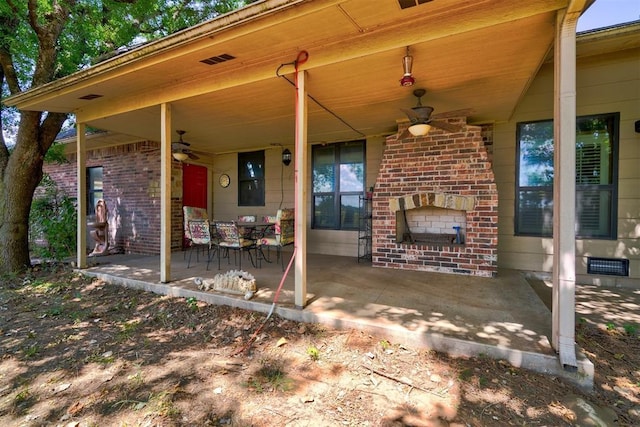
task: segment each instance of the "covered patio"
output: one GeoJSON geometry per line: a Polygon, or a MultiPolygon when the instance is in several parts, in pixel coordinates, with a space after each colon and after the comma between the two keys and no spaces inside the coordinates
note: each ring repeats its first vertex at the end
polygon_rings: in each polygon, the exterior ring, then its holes
{"type": "MultiPolygon", "coordinates": [[[[308,305],[303,309],[296,308],[294,303],[295,281],[291,271],[285,279],[274,310],[276,315],[292,320],[322,324],[339,329],[351,328],[377,334],[391,341],[442,351],[455,356],[486,356],[507,360],[515,366],[565,377],[588,389],[593,384],[593,364],[579,353],[580,374],[568,372],[562,368],[550,343],[552,328],[551,312],[519,271],[501,270],[496,278],[488,278],[376,268],[348,257],[310,254],[307,258],[308,272],[308,305]]],[[[223,304],[269,314],[283,274],[280,264],[263,262],[261,268],[254,268],[250,262],[243,263],[243,270],[255,275],[258,292],[249,300],[229,293],[199,290],[194,278],[213,279],[215,275],[238,267],[222,259],[221,270],[217,270],[217,261],[213,260],[208,271],[202,257],[189,268],[182,252],[174,252],[171,259],[173,282],[161,283],[158,279],[158,256],[118,255],[90,258],[90,266],[82,272],[116,284],[174,297],[193,298],[213,304],[223,304]]],[[[292,252],[284,252],[286,261],[292,252]]]]}
{"type": "MultiPolygon", "coordinates": [[[[518,365],[561,373],[563,365],[574,377],[589,378],[593,370],[576,359],[574,338],[575,268],[575,172],[575,79],[575,25],[589,0],[530,1],[517,3],[501,0],[482,3],[465,1],[409,2],[353,0],[266,0],[139,47],[54,82],[4,100],[22,110],[74,112],[77,124],[76,156],[78,216],[78,248],[86,247],[87,151],[93,147],[86,131],[88,126],[145,141],[160,142],[159,179],[146,183],[159,208],[159,256],[88,259],[83,251],[78,251],[78,267],[97,262],[87,273],[111,275],[111,280],[171,295],[214,298],[197,290],[192,279],[205,273],[187,269],[181,255],[172,252],[172,224],[178,222],[172,215],[172,140],[176,130],[188,130],[190,146],[215,175],[237,170],[236,153],[287,146],[293,147],[294,171],[287,194],[295,209],[297,255],[278,310],[281,316],[391,332],[451,353],[487,354],[503,357],[518,365]],[[317,257],[307,244],[313,242],[332,255],[340,247],[343,230],[316,230],[311,221],[314,204],[311,198],[311,147],[363,138],[381,153],[368,161],[368,187],[381,182],[379,165],[384,145],[409,122],[401,110],[415,104],[415,97],[399,80],[410,75],[429,95],[429,103],[442,113],[471,109],[464,121],[480,139],[480,125],[507,121],[552,50],[554,57],[554,109],[557,176],[554,194],[554,316],[543,310],[534,317],[534,294],[526,290],[517,300],[509,300],[525,282],[515,273],[502,273],[494,280],[408,271],[374,269],[356,264],[352,258],[317,257]],[[412,71],[400,67],[402,61],[413,61],[412,71]]],[[[282,270],[274,266],[272,280],[261,269],[258,284],[261,290],[252,302],[217,294],[218,301],[267,312],[282,270]]],[[[220,190],[211,195],[212,219],[229,216],[224,207],[238,208],[236,193],[220,190]]],[[[269,201],[284,200],[284,178],[269,201]]],[[[376,189],[377,203],[388,203],[389,192],[376,189]]],[[[492,253],[476,256],[480,263],[496,261],[492,253]]],[[[497,212],[497,195],[487,196],[497,212]]]]}

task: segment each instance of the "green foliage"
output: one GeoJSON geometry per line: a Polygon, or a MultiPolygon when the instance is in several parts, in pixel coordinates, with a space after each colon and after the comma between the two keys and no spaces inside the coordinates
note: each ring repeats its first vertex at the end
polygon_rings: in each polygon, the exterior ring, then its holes
{"type": "Polygon", "coordinates": [[[309,356],[311,359],[311,360],[315,361],[319,360],[320,354],[318,349],[314,346],[309,346],[306,351],[309,356]]]}
{"type": "Polygon", "coordinates": [[[131,322],[127,322],[120,325],[120,330],[118,333],[117,338],[118,342],[124,342],[130,339],[138,329],[141,324],[137,321],[133,321],[131,322]]]}
{"type": "Polygon", "coordinates": [[[14,398],[15,403],[20,403],[25,401],[29,399],[31,395],[31,394],[28,387],[24,387],[19,393],[18,392],[14,398]]]}
{"type": "MultiPolygon", "coordinates": [[[[0,100],[83,70],[94,64],[115,56],[133,47],[167,35],[242,6],[250,2],[235,0],[1,0],[0,8],[0,100]]],[[[10,154],[9,162],[0,164],[4,184],[0,184],[1,206],[11,207],[15,200],[32,200],[34,196],[32,182],[25,186],[26,177],[39,177],[42,173],[40,155],[45,155],[68,117],[65,113],[47,112],[37,113],[19,111],[2,103],[0,109],[3,133],[8,138],[0,137],[0,148],[15,146],[13,153],[21,153],[18,167],[8,167],[17,156],[10,154]],[[3,187],[12,185],[11,192],[3,187]]],[[[70,199],[62,199],[53,207],[64,216],[62,221],[54,220],[55,214],[49,214],[50,221],[43,215],[48,206],[46,201],[38,201],[31,223],[39,223],[40,227],[33,235],[40,236],[45,228],[56,236],[66,237],[65,225],[73,207],[70,199]]],[[[20,250],[9,250],[7,241],[0,241],[0,252],[6,253],[0,264],[0,273],[27,267],[24,256],[27,251],[27,218],[20,212],[20,225],[12,224],[18,235],[15,240],[21,242],[20,250]]],[[[65,238],[60,242],[48,239],[42,256],[63,257],[69,241],[65,238]]],[[[5,221],[9,216],[3,212],[2,217],[5,221]]]]}
{"type": "Polygon", "coordinates": [[[625,324],[623,327],[624,330],[627,335],[632,336],[636,335],[638,331],[638,325],[636,324],[625,324]]]}
{"type": "MultiPolygon", "coordinates": [[[[40,0],[35,3],[35,23],[53,32],[56,21],[62,23],[57,39],[49,81],[65,76],[119,53],[137,44],[160,38],[241,7],[251,1],[227,0],[138,0],[133,1],[111,0],[78,0],[74,2],[62,2],[51,0],[40,0]]],[[[30,21],[26,1],[14,0],[9,2],[0,2],[0,43],[9,49],[24,90],[32,80],[38,59],[39,41],[30,21]]]]}
{"type": "Polygon", "coordinates": [[[111,352],[100,354],[98,352],[94,352],[94,353],[88,356],[84,359],[86,363],[98,363],[104,365],[112,364],[115,360],[115,358],[111,352]]]}
{"type": "Polygon", "coordinates": [[[65,154],[65,145],[58,143],[54,143],[49,149],[45,155],[44,159],[45,163],[49,163],[64,164],[69,162],[65,154]]]}
{"type": "Polygon", "coordinates": [[[38,344],[33,344],[24,349],[24,354],[26,358],[30,358],[35,356],[40,352],[40,348],[38,344]]]}
{"type": "Polygon", "coordinates": [[[33,199],[29,218],[31,250],[35,256],[48,259],[61,260],[74,252],[76,244],[77,213],[74,200],[59,190],[56,183],[46,174],[41,183],[42,195],[33,199]]]}
{"type": "Polygon", "coordinates": [[[189,308],[193,311],[199,310],[198,309],[198,300],[194,297],[188,297],[187,299],[186,297],[186,302],[189,308]]]}

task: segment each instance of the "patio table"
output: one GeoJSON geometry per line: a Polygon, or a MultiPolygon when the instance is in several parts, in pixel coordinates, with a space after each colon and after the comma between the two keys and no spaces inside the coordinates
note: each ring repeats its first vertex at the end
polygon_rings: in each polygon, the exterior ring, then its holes
{"type": "Polygon", "coordinates": [[[236,222],[237,226],[242,229],[248,232],[252,240],[255,240],[256,244],[256,250],[257,257],[256,261],[263,260],[269,263],[271,263],[270,259],[264,253],[261,245],[258,245],[257,243],[265,234],[269,228],[275,226],[275,222],[236,222]]]}

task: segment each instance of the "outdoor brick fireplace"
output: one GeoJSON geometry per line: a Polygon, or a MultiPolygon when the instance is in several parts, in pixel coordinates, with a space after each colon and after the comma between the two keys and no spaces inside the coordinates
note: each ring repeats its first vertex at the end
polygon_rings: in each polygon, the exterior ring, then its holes
{"type": "Polygon", "coordinates": [[[373,265],[381,267],[451,273],[489,277],[497,275],[497,240],[498,194],[481,127],[468,126],[465,132],[449,133],[433,128],[427,136],[399,139],[395,136],[388,137],[373,197],[373,265]]]}

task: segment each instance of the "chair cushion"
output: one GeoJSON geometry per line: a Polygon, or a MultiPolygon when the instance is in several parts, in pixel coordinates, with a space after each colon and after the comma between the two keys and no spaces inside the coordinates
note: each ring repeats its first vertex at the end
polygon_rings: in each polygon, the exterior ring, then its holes
{"type": "Polygon", "coordinates": [[[188,223],[192,220],[204,220],[208,219],[208,214],[207,209],[190,206],[183,206],[183,212],[184,222],[183,220],[184,236],[189,241],[188,245],[192,243],[192,240],[190,236],[188,223]]]}
{"type": "Polygon", "coordinates": [[[266,236],[260,239],[259,242],[261,245],[268,246],[279,246],[279,236],[266,236]]]}
{"type": "Polygon", "coordinates": [[[234,241],[230,241],[222,240],[218,242],[219,247],[236,248],[242,248],[249,247],[253,245],[254,245],[254,241],[246,239],[241,238],[239,239],[234,241]]]}
{"type": "Polygon", "coordinates": [[[189,235],[192,242],[197,245],[206,245],[210,244],[211,240],[209,224],[208,220],[189,220],[188,225],[189,235]]]}

